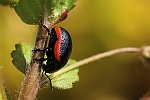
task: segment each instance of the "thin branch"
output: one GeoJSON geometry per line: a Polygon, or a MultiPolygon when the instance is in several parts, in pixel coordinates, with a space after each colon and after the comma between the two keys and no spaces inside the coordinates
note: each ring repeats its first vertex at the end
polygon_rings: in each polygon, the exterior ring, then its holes
{"type": "MultiPolygon", "coordinates": [[[[40,77],[41,69],[42,68],[38,67],[42,65],[42,62],[40,61],[37,62],[34,60],[33,59],[41,57],[44,57],[44,53],[42,52],[33,52],[32,59],[26,75],[24,79],[24,81],[21,87],[21,89],[19,93],[19,96],[18,100],[34,100],[36,97],[38,90],[40,86],[39,81],[40,81],[40,77]]],[[[46,40],[44,33],[47,34],[43,31],[45,31],[42,26],[39,26],[39,30],[37,36],[36,42],[35,44],[35,48],[33,49],[41,48],[41,49],[45,48],[46,41],[45,38],[46,40]]]]}
{"type": "Polygon", "coordinates": [[[85,59],[77,62],[77,63],[74,64],[64,68],[56,72],[51,75],[51,78],[53,78],[59,75],[68,71],[76,68],[89,63],[92,62],[96,61],[97,60],[111,56],[119,53],[127,53],[125,52],[134,53],[140,53],[142,50],[142,48],[136,48],[128,47],[126,48],[122,48],[116,49],[102,53],[95,55],[91,57],[85,59]]]}

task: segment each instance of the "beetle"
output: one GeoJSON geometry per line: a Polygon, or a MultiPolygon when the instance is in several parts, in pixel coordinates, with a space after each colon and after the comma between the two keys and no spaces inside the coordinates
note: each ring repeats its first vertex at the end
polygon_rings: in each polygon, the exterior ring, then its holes
{"type": "Polygon", "coordinates": [[[47,58],[39,59],[36,58],[35,60],[38,61],[46,61],[46,64],[43,64],[42,67],[43,71],[48,78],[50,82],[51,90],[52,88],[52,84],[50,79],[46,73],[52,73],[57,71],[63,67],[65,66],[68,61],[69,58],[72,51],[72,40],[70,34],[69,35],[68,31],[61,27],[57,26],[51,29],[51,32],[44,24],[43,26],[47,31],[50,37],[50,39],[48,43],[48,47],[42,50],[38,49],[34,50],[35,51],[43,51],[45,52],[46,50],[46,54],[47,58]]]}
{"type": "Polygon", "coordinates": [[[43,27],[47,30],[50,37],[50,38],[47,49],[46,48],[46,52],[47,58],[44,60],[47,60],[46,64],[42,67],[46,74],[47,73],[51,73],[57,71],[61,68],[67,63],[71,53],[72,49],[72,40],[70,35],[64,28],[57,26],[53,28],[52,28],[51,32],[44,24],[43,27]]]}

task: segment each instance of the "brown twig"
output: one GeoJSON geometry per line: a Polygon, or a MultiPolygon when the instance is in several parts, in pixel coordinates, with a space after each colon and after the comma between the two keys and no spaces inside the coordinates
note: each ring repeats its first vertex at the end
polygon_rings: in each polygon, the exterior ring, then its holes
{"type": "MultiPolygon", "coordinates": [[[[41,58],[44,57],[44,52],[33,52],[33,55],[31,60],[30,67],[29,67],[23,83],[20,91],[18,100],[34,100],[36,97],[38,90],[40,86],[39,83],[40,79],[41,67],[38,67],[42,65],[42,61],[38,61],[38,62],[34,60],[33,59],[41,57],[41,58]]],[[[37,38],[35,44],[35,48],[33,49],[39,49],[37,48],[43,49],[45,48],[47,39],[46,35],[46,31],[43,28],[41,24],[39,27],[38,35],[37,33],[37,38]]]]}
{"type": "Polygon", "coordinates": [[[120,53],[126,53],[124,52],[135,53],[141,53],[142,49],[143,48],[135,48],[131,47],[127,47],[125,48],[121,48],[112,50],[102,53],[100,53],[91,57],[85,59],[77,62],[77,63],[74,64],[64,68],[56,72],[51,75],[51,79],[61,74],[73,69],[83,65],[87,64],[91,62],[93,62],[100,59],[110,56],[120,53]]]}

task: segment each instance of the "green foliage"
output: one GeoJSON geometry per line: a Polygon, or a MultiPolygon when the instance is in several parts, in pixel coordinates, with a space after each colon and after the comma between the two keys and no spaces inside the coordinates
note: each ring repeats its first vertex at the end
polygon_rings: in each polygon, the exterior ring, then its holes
{"type": "Polygon", "coordinates": [[[70,11],[74,6],[75,8],[75,4],[74,4],[76,0],[22,0],[15,6],[14,7],[14,8],[19,17],[23,20],[22,21],[28,24],[39,24],[39,23],[43,17],[45,19],[43,20],[48,20],[49,22],[53,22],[57,20],[63,12],[67,10],[70,11]]]}
{"type": "Polygon", "coordinates": [[[73,83],[77,82],[78,80],[79,82],[79,78],[78,73],[79,69],[72,69],[74,70],[69,71],[58,76],[53,79],[52,80],[53,87],[60,89],[69,89],[73,87],[73,83]]]}
{"type": "MultiPolygon", "coordinates": [[[[57,76],[51,79],[52,81],[52,86],[59,89],[64,90],[65,89],[69,89],[73,87],[73,83],[77,82],[78,80],[79,82],[79,76],[78,75],[79,69],[77,68],[72,70],[71,70],[57,76]]],[[[42,84],[43,83],[41,88],[49,88],[50,87],[49,84],[50,86],[49,81],[46,76],[46,80],[42,80],[42,84]]],[[[75,63],[76,63],[76,61],[72,59],[69,59],[68,63],[61,69],[59,70],[63,70],[63,68],[66,68],[71,65],[75,63]]],[[[47,74],[50,78],[51,76],[52,75],[47,73],[47,74]]]]}
{"type": "Polygon", "coordinates": [[[3,83],[4,90],[5,88],[5,92],[7,99],[8,100],[12,100],[12,98],[10,94],[4,84],[3,83]]]}
{"type": "Polygon", "coordinates": [[[18,0],[0,0],[0,3],[3,5],[13,5],[18,3],[20,1],[18,0]]]}
{"type": "Polygon", "coordinates": [[[73,4],[77,1],[75,0],[48,0],[46,4],[46,10],[48,13],[49,18],[48,16],[49,23],[50,21],[51,23],[57,20],[64,11],[68,10],[68,11],[72,10],[75,6],[75,4],[73,4]]]}
{"type": "Polygon", "coordinates": [[[42,9],[43,1],[45,0],[22,0],[15,6],[14,7],[14,8],[16,12],[23,22],[27,23],[28,24],[38,24],[42,17],[41,18],[42,14],[42,9]]]}
{"type": "Polygon", "coordinates": [[[17,69],[21,71],[21,72],[25,74],[25,72],[27,68],[29,65],[31,59],[32,51],[32,46],[29,44],[23,42],[15,45],[16,50],[12,51],[11,56],[13,58],[12,62],[17,69]]]}
{"type": "Polygon", "coordinates": [[[9,93],[3,82],[2,78],[0,81],[0,100],[12,100],[12,98],[9,93]]]}

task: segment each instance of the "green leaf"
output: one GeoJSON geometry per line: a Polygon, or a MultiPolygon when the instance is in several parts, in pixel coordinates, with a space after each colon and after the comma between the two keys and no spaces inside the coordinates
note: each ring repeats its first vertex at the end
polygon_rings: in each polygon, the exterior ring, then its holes
{"type": "Polygon", "coordinates": [[[3,5],[13,5],[18,3],[20,1],[18,0],[0,0],[0,3],[3,5]]]}
{"type": "Polygon", "coordinates": [[[16,50],[12,51],[11,56],[13,58],[12,62],[17,69],[21,71],[21,72],[25,74],[27,68],[30,62],[32,53],[32,46],[31,45],[24,42],[20,43],[15,45],[16,50]]]}
{"type": "Polygon", "coordinates": [[[44,0],[22,0],[15,6],[14,7],[14,8],[16,12],[21,19],[21,20],[27,24],[39,24],[40,20],[41,20],[43,3],[44,0]]]}
{"type": "Polygon", "coordinates": [[[12,100],[12,98],[9,93],[2,80],[1,78],[0,83],[0,100],[12,100]]]}
{"type": "Polygon", "coordinates": [[[76,69],[72,70],[61,75],[53,79],[52,80],[53,87],[60,89],[69,89],[73,87],[73,83],[76,83],[74,82],[79,81],[79,78],[78,73],[79,69],[76,69]]]}
{"type": "Polygon", "coordinates": [[[47,20],[51,23],[52,23],[59,19],[59,18],[63,12],[72,10],[75,6],[75,4],[73,4],[77,1],[75,0],[22,0],[17,4],[19,5],[14,6],[14,8],[19,17],[23,20],[22,21],[28,24],[39,24],[39,22],[40,22],[43,17],[46,22],[47,20]]]}
{"type": "Polygon", "coordinates": [[[65,10],[70,11],[75,7],[75,4],[76,0],[48,0],[46,4],[48,15],[49,16],[48,19],[50,23],[52,23],[56,21],[58,18],[59,20],[59,18],[63,12],[67,11],[65,10]]]}
{"type": "Polygon", "coordinates": [[[7,98],[7,100],[12,100],[12,98],[10,94],[4,84],[3,84],[5,91],[7,98]]]}
{"type": "MultiPolygon", "coordinates": [[[[73,83],[77,82],[78,80],[79,82],[79,76],[78,75],[79,69],[77,68],[75,69],[74,69],[64,73],[57,76],[52,79],[52,86],[56,88],[64,90],[62,89],[69,89],[73,87],[73,83]]],[[[75,62],[76,64],[76,61],[71,59],[70,58],[67,64],[64,68],[69,66],[70,65],[74,64],[75,62]]],[[[51,87],[49,86],[49,82],[48,78],[46,83],[45,81],[43,85],[42,83],[42,87],[47,88],[51,87]]],[[[49,78],[51,74],[47,74],[49,73],[46,74],[49,75],[49,78]]]]}

